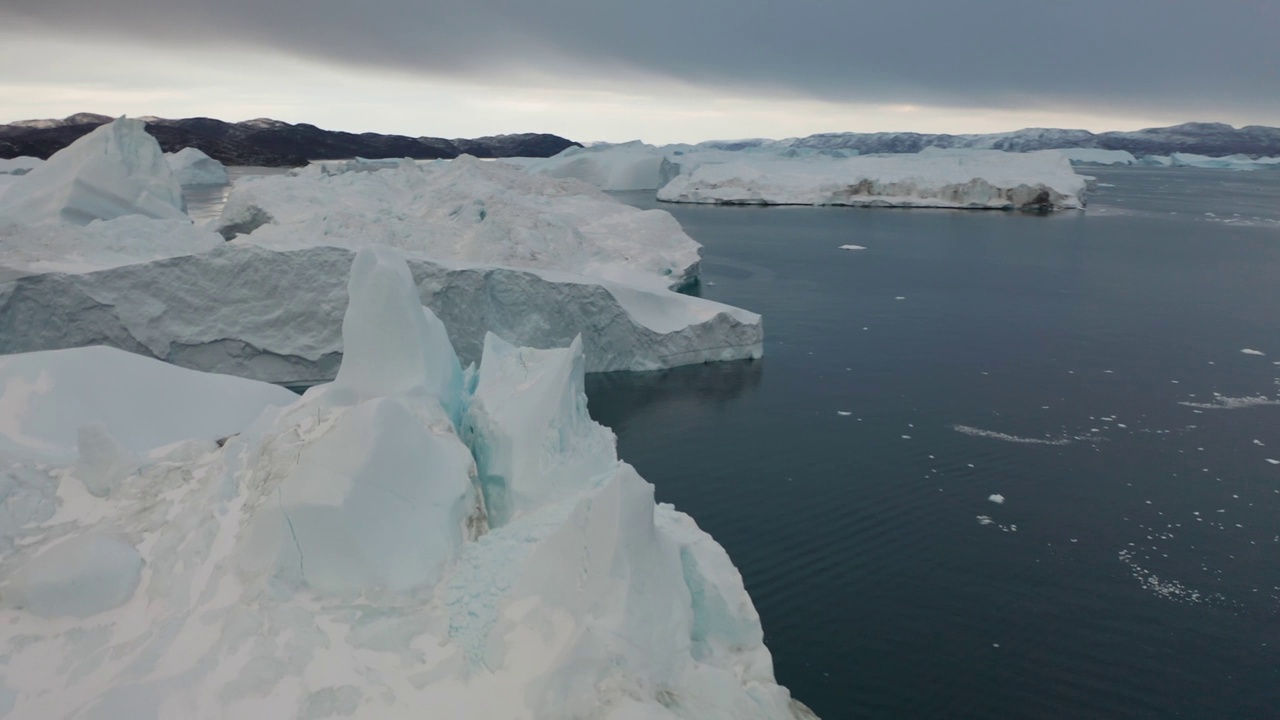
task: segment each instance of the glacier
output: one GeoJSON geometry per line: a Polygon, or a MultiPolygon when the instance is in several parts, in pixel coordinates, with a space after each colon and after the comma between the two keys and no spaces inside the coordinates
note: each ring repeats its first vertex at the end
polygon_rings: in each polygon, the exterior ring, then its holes
{"type": "Polygon", "coordinates": [[[688,162],[657,193],[657,199],[667,202],[772,205],[827,205],[1051,210],[1084,207],[1086,180],[1072,169],[1069,159],[1054,150],[1026,153],[968,150],[958,151],[928,150],[912,155],[860,156],[842,158],[747,155],[732,161],[688,162]]]}
{"type": "Polygon", "coordinates": [[[87,224],[95,220],[107,220],[127,215],[140,215],[161,219],[187,218],[181,188],[155,140],[145,132],[145,124],[141,120],[122,118],[98,128],[64,148],[9,186],[0,197],[0,218],[28,225],[87,224]]]}
{"type": "MultiPolygon", "coordinates": [[[[406,252],[421,302],[431,306],[463,359],[478,362],[486,333],[492,330],[519,344],[541,347],[564,346],[581,334],[589,371],[652,370],[712,361],[759,358],[764,327],[755,313],[672,291],[696,284],[700,248],[667,212],[637,210],[577,181],[530,177],[515,167],[465,158],[452,163],[356,162],[304,168],[291,176],[247,179],[235,187],[219,223],[196,226],[185,216],[157,219],[138,212],[84,223],[54,216],[52,224],[0,218],[0,353],[15,353],[105,344],[189,367],[289,385],[308,385],[333,380],[343,351],[340,324],[347,305],[346,276],[354,252],[369,245],[395,246],[406,252]],[[279,297],[306,299],[282,304],[279,297]]],[[[144,165],[160,174],[141,182],[177,186],[156,145],[145,133],[126,144],[105,141],[136,130],[135,121],[123,120],[95,130],[102,153],[89,177],[126,173],[144,165]]],[[[58,155],[40,168],[68,166],[58,155]]],[[[83,178],[73,174],[65,186],[81,187],[83,178]]]]}
{"type": "Polygon", "coordinates": [[[194,147],[187,147],[177,152],[165,154],[165,159],[180,185],[186,186],[195,185],[229,185],[229,177],[223,164],[194,147]]]}
{"type": "MultiPolygon", "coordinates": [[[[0,518],[34,505],[13,495],[41,493],[40,509],[4,526],[14,541],[0,547],[0,688],[13,718],[423,717],[800,720],[814,716],[776,682],[758,616],[727,553],[688,516],[653,499],[653,487],[617,457],[614,437],[585,413],[583,343],[556,349],[521,348],[490,335],[478,369],[461,372],[440,324],[417,302],[411,270],[395,249],[366,247],[352,261],[344,330],[352,365],[299,398],[273,386],[171,367],[155,380],[130,373],[159,363],[116,351],[82,349],[18,356],[26,369],[5,379],[0,421],[7,503],[0,518]],[[88,493],[80,475],[93,459],[48,461],[22,439],[39,428],[60,447],[95,421],[133,456],[109,494],[88,493]],[[60,388],[97,387],[148,401],[142,409],[120,400],[86,404],[79,413],[38,415],[60,388]],[[131,411],[150,428],[131,439],[105,410],[131,411]],[[166,392],[208,390],[217,384],[236,389],[199,401],[166,392]],[[499,484],[511,491],[501,512],[487,505],[499,484]],[[66,365],[45,381],[41,374],[52,360],[66,365]],[[210,439],[207,415],[226,421],[210,439]],[[103,366],[89,351],[119,357],[103,366]]],[[[89,455],[119,457],[120,449],[89,455]]]]}

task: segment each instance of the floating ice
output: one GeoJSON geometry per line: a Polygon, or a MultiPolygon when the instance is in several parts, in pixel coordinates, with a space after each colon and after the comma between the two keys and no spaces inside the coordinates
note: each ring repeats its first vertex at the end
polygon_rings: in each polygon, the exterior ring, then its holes
{"type": "Polygon", "coordinates": [[[847,244],[845,245],[839,246],[839,249],[850,250],[863,250],[867,249],[863,246],[847,244]]]}
{"type": "Polygon", "coordinates": [[[863,156],[848,158],[787,158],[760,154],[699,160],[697,156],[682,163],[679,174],[659,189],[657,199],[671,202],[770,205],[774,204],[1015,209],[1020,208],[1054,209],[1084,207],[1085,178],[1075,173],[1066,157],[1055,151],[1028,153],[1006,153],[998,151],[934,151],[911,155],[863,156]]]}
{"type": "Polygon", "coordinates": [[[988,500],[993,503],[998,504],[1003,504],[1005,500],[1004,496],[1000,494],[993,494],[989,496],[988,500]]]}
{"type": "Polygon", "coordinates": [[[194,147],[187,147],[175,153],[166,154],[165,158],[176,178],[181,185],[225,185],[229,183],[229,178],[225,168],[221,163],[194,147]]]}
{"type": "Polygon", "coordinates": [[[1251,355],[1262,356],[1266,353],[1254,349],[1250,349],[1246,348],[1239,351],[1244,354],[1251,355]]]}
{"type": "Polygon", "coordinates": [[[1027,438],[965,425],[953,425],[952,429],[959,433],[975,437],[980,437],[999,440],[1007,442],[1023,444],[1038,444],[1059,446],[1071,444],[1072,439],[1067,437],[1051,438],[1027,438]]]}
{"type": "Polygon", "coordinates": [[[31,225],[69,224],[86,225],[93,221],[135,214],[155,218],[186,219],[181,189],[158,144],[146,131],[144,123],[138,120],[122,118],[99,127],[56,153],[0,195],[0,217],[31,225]]]}

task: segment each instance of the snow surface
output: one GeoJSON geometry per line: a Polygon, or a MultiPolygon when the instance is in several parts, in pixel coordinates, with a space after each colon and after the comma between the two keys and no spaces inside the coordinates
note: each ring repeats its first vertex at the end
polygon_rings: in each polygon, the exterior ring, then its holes
{"type": "Polygon", "coordinates": [[[45,161],[38,158],[27,156],[21,156],[11,159],[6,159],[0,158],[0,174],[15,175],[22,175],[26,174],[35,168],[43,164],[45,161]]]}
{"type": "Polygon", "coordinates": [[[81,454],[86,444],[106,444],[103,440],[83,437],[82,429],[90,425],[96,438],[109,435],[127,453],[140,454],[190,437],[215,440],[237,432],[270,405],[290,405],[297,396],[282,388],[240,378],[194,372],[107,346],[78,348],[0,356],[0,451],[50,462],[69,462],[81,454]],[[175,406],[191,408],[187,414],[176,418],[169,410],[175,406]]]}
{"type": "Polygon", "coordinates": [[[1066,157],[1059,152],[1007,153],[996,151],[928,151],[913,155],[787,158],[763,154],[747,155],[722,163],[693,156],[691,161],[683,161],[679,173],[657,192],[658,200],[693,203],[882,206],[1011,209],[1033,207],[1038,209],[1079,208],[1084,206],[1085,179],[1075,173],[1066,157]]]}
{"type": "Polygon", "coordinates": [[[230,181],[227,172],[223,164],[194,147],[187,147],[175,153],[166,153],[165,158],[180,185],[227,185],[230,181]]]}
{"type": "MultiPolygon", "coordinates": [[[[811,718],[812,714],[776,684],[757,613],[723,547],[670,505],[655,505],[652,486],[616,458],[612,435],[589,419],[581,405],[582,346],[548,352],[491,344],[478,373],[485,409],[471,412],[468,385],[444,381],[430,359],[448,354],[447,341],[430,324],[409,323],[404,332],[414,337],[382,352],[355,344],[389,342],[393,319],[420,311],[405,269],[393,272],[388,254],[363,250],[352,275],[348,327],[381,322],[386,327],[347,341],[352,357],[388,357],[387,375],[420,380],[345,393],[337,384],[315,388],[286,408],[268,408],[220,445],[195,439],[154,452],[112,492],[97,499],[75,482],[79,469],[67,465],[43,476],[49,510],[10,527],[17,538],[0,548],[0,685],[14,702],[8,718],[811,718]],[[559,469],[553,477],[527,476],[519,510],[492,524],[473,460],[487,454],[490,439],[506,442],[512,458],[559,469]],[[463,406],[465,417],[496,420],[463,441],[445,406],[463,406]]],[[[118,378],[88,362],[66,384],[111,384],[122,396],[152,398],[147,406],[117,402],[145,425],[187,427],[209,408],[155,391],[151,378],[118,378]]],[[[49,431],[67,437],[81,424],[74,414],[49,431]]],[[[6,472],[32,479],[23,457],[6,472]]],[[[354,377],[368,379],[378,367],[361,364],[354,377]]],[[[190,384],[203,385],[198,374],[177,370],[190,384]]]]}
{"type": "Polygon", "coordinates": [[[181,189],[158,144],[145,130],[145,124],[139,120],[122,118],[99,127],[58,152],[10,186],[0,197],[0,218],[31,225],[71,224],[86,225],[93,221],[135,214],[164,219],[186,219],[181,189]]]}
{"type": "Polygon", "coordinates": [[[86,226],[68,225],[34,226],[12,223],[0,218],[0,287],[12,276],[51,272],[84,273],[165,258],[204,252],[222,247],[226,242],[213,231],[193,226],[189,220],[156,220],[137,215],[127,215],[109,220],[96,220],[86,226]]]}

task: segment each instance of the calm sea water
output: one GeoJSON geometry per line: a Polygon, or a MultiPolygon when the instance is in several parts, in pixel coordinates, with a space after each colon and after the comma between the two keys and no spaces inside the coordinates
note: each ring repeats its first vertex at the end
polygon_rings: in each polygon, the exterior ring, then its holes
{"type": "MultiPolygon", "coordinates": [[[[824,718],[1280,718],[1280,464],[1280,353],[1280,173],[1121,168],[1089,171],[1102,181],[1086,212],[1039,216],[993,212],[868,209],[730,208],[664,205],[704,247],[704,296],[752,309],[766,317],[764,360],[588,378],[592,413],[619,434],[621,455],[730,551],[762,616],[778,678],[824,718]]],[[[619,195],[639,207],[658,207],[649,193],[619,195]]]]}

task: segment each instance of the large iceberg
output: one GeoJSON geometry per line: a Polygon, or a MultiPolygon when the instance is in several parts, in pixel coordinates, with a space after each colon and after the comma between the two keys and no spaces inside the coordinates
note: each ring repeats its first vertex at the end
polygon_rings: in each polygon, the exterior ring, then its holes
{"type": "Polygon", "coordinates": [[[0,195],[0,217],[28,225],[75,224],[86,225],[95,220],[105,220],[134,214],[163,219],[186,219],[181,189],[158,144],[145,130],[145,124],[141,120],[122,118],[99,127],[53,155],[48,161],[34,168],[0,195]]]}
{"type": "Polygon", "coordinates": [[[1132,153],[1122,150],[1108,150],[1096,148],[1065,148],[1057,151],[1066,156],[1073,164],[1094,165],[1132,165],[1138,162],[1132,153]]]}
{"type": "Polygon", "coordinates": [[[1188,153],[1173,153],[1166,163],[1159,158],[1153,158],[1155,164],[1165,164],[1175,167],[1189,167],[1246,171],[1270,169],[1280,169],[1280,158],[1271,158],[1267,157],[1255,158],[1242,154],[1219,157],[1213,157],[1188,153]]]}
{"type": "MultiPolygon", "coordinates": [[[[334,379],[343,349],[340,322],[347,305],[346,274],[354,252],[346,248],[322,246],[275,250],[247,244],[222,242],[203,252],[100,269],[80,268],[74,264],[0,262],[0,353],[107,344],[191,368],[292,385],[305,385],[334,379]]],[[[761,357],[763,336],[761,316],[737,308],[659,288],[647,288],[567,273],[440,262],[414,257],[409,262],[420,298],[444,323],[457,350],[466,362],[479,361],[486,331],[494,331],[520,344],[542,347],[563,346],[582,334],[589,372],[653,370],[712,361],[761,357]]]]}
{"type": "Polygon", "coordinates": [[[353,252],[366,245],[396,245],[407,253],[420,298],[442,320],[455,347],[467,362],[478,361],[486,332],[494,331],[519,344],[541,347],[564,346],[581,334],[590,371],[653,370],[702,362],[760,357],[763,331],[759,315],[669,290],[695,280],[699,249],[667,212],[636,210],[577,182],[530,177],[512,167],[468,159],[419,167],[414,162],[371,173],[308,167],[297,176],[249,180],[234,192],[219,229],[233,241],[183,220],[152,220],[138,216],[74,225],[37,226],[0,222],[0,352],[10,353],[106,344],[187,367],[291,385],[332,381],[342,354],[341,319],[347,303],[346,276],[353,252]],[[306,298],[283,304],[279,297],[306,298]]]}
{"type": "Polygon", "coordinates": [[[808,157],[794,158],[749,153],[726,161],[698,161],[697,155],[683,162],[679,172],[657,192],[657,199],[670,202],[769,205],[820,205],[1016,209],[1039,209],[1082,208],[1085,201],[1085,179],[1074,172],[1068,159],[1059,152],[1008,153],[999,151],[957,151],[931,150],[912,155],[859,156],[847,158],[808,157]]]}
{"type": "Polygon", "coordinates": [[[179,183],[184,186],[199,185],[225,185],[229,183],[229,177],[223,164],[194,147],[187,147],[175,153],[166,153],[165,158],[179,183]]]}
{"type": "MultiPolygon", "coordinates": [[[[0,548],[0,691],[11,718],[425,717],[779,720],[813,717],[776,682],[758,616],[727,553],[686,515],[653,501],[653,488],[617,457],[613,437],[584,412],[582,347],[536,351],[491,340],[476,376],[459,381],[445,336],[416,301],[409,273],[391,250],[366,248],[355,257],[345,329],[364,331],[346,340],[354,365],[286,407],[267,407],[216,444],[203,436],[150,451],[104,498],[78,492],[80,465],[32,466],[32,458],[14,454],[6,472],[42,477],[51,511],[9,526],[16,542],[0,548]],[[500,517],[485,505],[498,481],[515,491],[500,517]],[[420,312],[425,322],[394,321],[420,312]]],[[[152,385],[85,362],[79,369],[85,379],[156,397],[152,423],[188,427],[207,407],[173,400],[152,385]]],[[[0,434],[25,426],[31,402],[0,407],[0,434]]],[[[210,376],[174,369],[195,386],[210,376]]]]}

